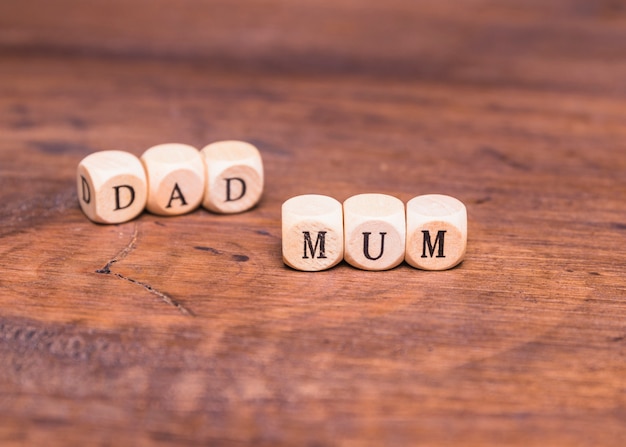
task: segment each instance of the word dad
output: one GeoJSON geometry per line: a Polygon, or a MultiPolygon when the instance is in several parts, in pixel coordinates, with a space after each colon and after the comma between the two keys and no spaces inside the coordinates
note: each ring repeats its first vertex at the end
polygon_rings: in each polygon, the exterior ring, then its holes
{"type": "Polygon", "coordinates": [[[264,179],[262,159],[256,147],[248,143],[240,141],[223,141],[210,144],[200,151],[189,145],[172,143],[157,145],[147,150],[140,158],[124,151],[103,151],[90,154],[81,161],[77,170],[77,184],[80,206],[88,218],[97,223],[114,224],[128,221],[136,217],[146,209],[152,213],[160,215],[180,215],[190,212],[201,205],[211,211],[219,213],[236,213],[248,210],[258,202],[262,194],[264,179]]]}
{"type": "Polygon", "coordinates": [[[444,270],[457,266],[464,258],[467,242],[467,214],[465,205],[453,197],[442,195],[423,195],[411,199],[406,206],[397,198],[382,194],[361,194],[349,198],[342,204],[333,198],[320,195],[305,195],[293,197],[282,205],[282,250],[284,263],[294,269],[306,271],[320,271],[333,267],[344,259],[352,266],[366,270],[386,270],[397,266],[404,260],[413,267],[428,270],[444,270]]]}

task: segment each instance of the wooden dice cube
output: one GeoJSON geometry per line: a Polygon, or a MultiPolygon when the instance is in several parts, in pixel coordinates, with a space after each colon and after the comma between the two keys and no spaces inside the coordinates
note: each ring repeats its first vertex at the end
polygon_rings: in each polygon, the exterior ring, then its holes
{"type": "Polygon", "coordinates": [[[113,150],[93,153],[84,158],[79,164],[77,170],[77,186],[79,201],[82,210],[89,219],[98,223],[114,224],[128,221],[139,215],[145,209],[147,194],[147,179],[142,165],[139,159],[132,154],[126,152],[113,150]]]}
{"type": "Polygon", "coordinates": [[[141,161],[146,171],[148,184],[147,210],[157,215],[181,215],[194,210],[201,204],[205,187],[205,175],[202,157],[197,149],[185,144],[170,143],[155,146],[145,151],[141,157],[141,161]]]}
{"type": "Polygon", "coordinates": [[[291,198],[282,204],[282,250],[284,263],[295,269],[305,271],[319,271],[327,269],[336,265],[343,259],[344,241],[343,236],[343,219],[341,203],[333,198],[321,195],[302,195],[291,198]]]}
{"type": "Polygon", "coordinates": [[[405,248],[405,208],[402,201],[392,196],[381,194],[361,194],[349,198],[343,203],[344,217],[344,239],[345,243],[344,258],[351,266],[366,270],[388,270],[398,265],[404,260],[405,248]]]}
{"type": "Polygon", "coordinates": [[[407,203],[407,238],[405,259],[407,263],[414,267],[426,270],[442,270],[449,269],[459,264],[463,259],[466,251],[467,239],[467,214],[465,205],[457,199],[449,196],[432,194],[415,197],[407,203]]]}
{"type": "Polygon", "coordinates": [[[261,197],[263,191],[264,179],[263,166],[261,156],[256,147],[248,143],[240,141],[222,141],[210,144],[201,150],[205,162],[206,176],[206,186],[203,205],[206,209],[219,213],[236,213],[245,211],[257,204],[261,197]]]}

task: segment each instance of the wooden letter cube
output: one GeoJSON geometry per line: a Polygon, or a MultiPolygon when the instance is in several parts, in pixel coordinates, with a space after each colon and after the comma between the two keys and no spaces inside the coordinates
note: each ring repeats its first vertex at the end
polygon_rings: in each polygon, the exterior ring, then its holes
{"type": "Polygon", "coordinates": [[[407,204],[407,239],[405,259],[410,266],[426,270],[442,270],[449,269],[459,264],[463,259],[466,251],[467,239],[467,214],[465,205],[455,198],[443,195],[423,195],[411,199],[407,204]]]}
{"type": "Polygon", "coordinates": [[[205,177],[203,161],[199,152],[196,148],[183,144],[171,143],[154,146],[146,151],[140,158],[146,171],[148,183],[148,189],[147,210],[157,215],[179,215],[187,213],[197,208],[202,201],[205,185],[205,177]]]}
{"type": "Polygon", "coordinates": [[[343,203],[344,217],[344,238],[345,242],[344,257],[349,264],[355,267],[366,270],[388,270],[398,265],[404,260],[405,250],[405,237],[406,231],[405,208],[402,201],[392,196],[381,194],[360,194],[349,198],[343,203]]]}
{"type": "Polygon", "coordinates": [[[129,153],[121,151],[103,151],[90,154],[79,163],[77,170],[77,187],[80,206],[87,217],[91,220],[98,223],[114,224],[128,221],[139,215],[146,207],[147,187],[146,175],[140,160],[135,156],[129,153]]]}
{"type": "Polygon", "coordinates": [[[320,271],[337,265],[343,258],[344,243],[343,236],[343,219],[341,203],[333,198],[321,195],[302,195],[291,198],[282,204],[282,250],[284,263],[297,270],[310,271],[320,271]]]}
{"type": "Polygon", "coordinates": [[[248,143],[240,141],[223,141],[212,143],[201,150],[205,162],[206,176],[206,187],[203,205],[206,209],[219,213],[236,213],[245,211],[253,207],[259,201],[263,191],[264,177],[262,160],[259,152],[256,147],[248,143]]]}

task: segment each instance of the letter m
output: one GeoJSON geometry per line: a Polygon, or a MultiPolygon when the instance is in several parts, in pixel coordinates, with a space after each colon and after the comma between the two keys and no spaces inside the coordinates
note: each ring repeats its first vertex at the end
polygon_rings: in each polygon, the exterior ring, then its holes
{"type": "Polygon", "coordinates": [[[316,240],[314,246],[313,244],[310,233],[309,231],[303,231],[304,239],[304,252],[303,259],[309,259],[309,256],[307,254],[307,248],[311,255],[311,258],[315,258],[316,251],[317,251],[319,247],[319,255],[317,256],[319,259],[326,258],[325,253],[325,239],[326,231],[322,231],[318,232],[316,240]]]}
{"type": "Polygon", "coordinates": [[[429,230],[422,230],[423,236],[423,252],[421,256],[423,258],[427,258],[427,249],[431,258],[432,258],[438,246],[437,258],[441,258],[445,257],[444,252],[444,239],[446,230],[442,230],[438,231],[435,240],[434,244],[432,244],[429,230]]]}

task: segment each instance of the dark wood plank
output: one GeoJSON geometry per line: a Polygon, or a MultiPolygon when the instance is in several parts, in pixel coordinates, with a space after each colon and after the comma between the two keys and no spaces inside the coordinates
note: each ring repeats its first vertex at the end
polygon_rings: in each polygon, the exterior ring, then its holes
{"type": "Polygon", "coordinates": [[[622,445],[625,437],[626,318],[625,287],[626,107],[624,103],[624,11],[622,2],[527,2],[519,4],[473,0],[461,9],[456,2],[249,2],[238,8],[230,2],[183,1],[174,9],[169,2],[25,2],[0,5],[0,354],[0,440],[3,445],[239,445],[622,445]],[[433,191],[456,196],[468,205],[470,234],[466,262],[449,272],[422,272],[403,265],[389,272],[363,272],[344,265],[314,274],[294,271],[281,264],[280,204],[302,192],[328,194],[342,201],[353,194],[376,191],[406,199],[433,191]],[[227,137],[251,141],[261,148],[268,180],[262,203],[250,213],[222,217],[202,210],[173,219],[144,214],[134,222],[113,226],[92,225],[80,212],[74,188],[75,168],[82,157],[96,150],[123,149],[139,155],[153,144],[175,141],[199,146],[227,137]]]}

